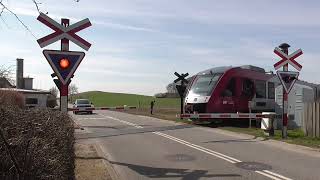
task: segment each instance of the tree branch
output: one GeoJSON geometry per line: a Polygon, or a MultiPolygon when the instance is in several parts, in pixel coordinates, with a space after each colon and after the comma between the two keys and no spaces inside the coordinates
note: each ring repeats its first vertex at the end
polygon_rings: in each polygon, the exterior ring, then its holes
{"type": "Polygon", "coordinates": [[[7,67],[3,65],[0,65],[0,78],[4,78],[8,80],[11,84],[14,84],[14,80],[12,79],[13,69],[12,71],[12,66],[7,67]]]}
{"type": "MultiPolygon", "coordinates": [[[[1,10],[0,15],[1,16],[5,9],[4,5],[2,8],[1,6],[1,10]]],[[[2,1],[1,2],[2,4],[2,1]]]]}
{"type": "Polygon", "coordinates": [[[35,5],[37,10],[39,13],[40,15],[41,12],[38,5],[42,4],[42,3],[35,1],[37,0],[32,0],[35,5]]]}
{"type": "Polygon", "coordinates": [[[0,3],[0,5],[2,9],[0,16],[1,16],[5,9],[7,11],[14,16],[15,16],[15,17],[26,30],[36,39],[38,38],[33,34],[33,32],[27,27],[29,26],[26,26],[23,22],[18,16],[18,15],[8,8],[7,7],[2,1],[4,0],[1,0],[0,3]]]}
{"type": "MultiPolygon", "coordinates": [[[[20,19],[18,15],[7,7],[3,2],[3,0],[0,0],[0,16],[3,22],[2,16],[5,10],[6,11],[7,11],[14,16],[15,16],[15,17],[24,28],[36,39],[38,38],[34,35],[34,34],[24,22],[20,19]]],[[[36,1],[38,0],[32,0],[32,1],[34,4],[38,12],[41,13],[39,6],[39,5],[43,3],[36,1]]],[[[73,0],[76,2],[80,2],[80,0],[73,0]]],[[[45,13],[48,14],[48,13],[49,12],[45,13]]]]}

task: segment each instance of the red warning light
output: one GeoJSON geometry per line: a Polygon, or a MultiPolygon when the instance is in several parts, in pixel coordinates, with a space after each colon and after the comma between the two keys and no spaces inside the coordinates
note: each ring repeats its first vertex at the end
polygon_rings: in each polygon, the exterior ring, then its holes
{"type": "Polygon", "coordinates": [[[70,65],[70,61],[68,59],[64,58],[59,61],[59,65],[61,69],[68,69],[70,65]]]}

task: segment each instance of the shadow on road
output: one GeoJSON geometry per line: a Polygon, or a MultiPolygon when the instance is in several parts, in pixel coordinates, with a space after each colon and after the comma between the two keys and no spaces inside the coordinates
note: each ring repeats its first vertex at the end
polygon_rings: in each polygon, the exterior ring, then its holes
{"type": "Polygon", "coordinates": [[[159,168],[132,164],[110,161],[108,159],[101,157],[76,157],[76,159],[103,159],[114,165],[116,165],[125,166],[141,175],[145,176],[149,178],[180,178],[183,180],[197,180],[201,178],[206,178],[221,177],[219,178],[241,177],[241,175],[239,174],[208,174],[208,170],[199,170],[185,169],[165,168],[159,168]]]}
{"type": "Polygon", "coordinates": [[[109,162],[115,165],[125,166],[138,173],[141,175],[146,176],[149,178],[180,178],[183,180],[195,180],[206,177],[208,178],[217,177],[241,177],[241,175],[237,174],[208,174],[208,170],[198,170],[184,169],[164,168],[160,168],[145,166],[138,165],[125,163],[115,162],[109,162]]]}
{"type": "MultiPolygon", "coordinates": [[[[155,127],[136,129],[124,129],[114,132],[104,132],[85,134],[77,134],[75,135],[77,140],[82,139],[100,138],[104,138],[117,136],[135,134],[139,134],[143,133],[156,132],[181,129],[189,128],[193,128],[195,126],[191,125],[178,125],[176,126],[171,126],[159,127],[155,127]]],[[[108,128],[110,127],[105,127],[108,128]]]]}
{"type": "MultiPolygon", "coordinates": [[[[248,128],[249,126],[249,119],[223,119],[222,121],[218,121],[210,123],[203,123],[203,124],[195,122],[196,125],[201,126],[214,128],[223,127],[231,127],[248,128]]],[[[260,127],[260,122],[255,120],[252,120],[252,127],[260,127]]]]}

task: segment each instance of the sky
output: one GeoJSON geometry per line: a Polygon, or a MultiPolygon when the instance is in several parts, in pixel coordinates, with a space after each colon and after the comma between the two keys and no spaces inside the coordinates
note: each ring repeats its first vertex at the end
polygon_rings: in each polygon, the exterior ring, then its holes
{"type": "MultiPolygon", "coordinates": [[[[92,26],[76,34],[93,44],[75,73],[72,83],[79,87],[80,92],[95,90],[126,93],[150,95],[166,91],[166,86],[176,78],[174,72],[194,74],[213,67],[222,66],[255,65],[263,68],[267,71],[275,71],[272,65],[281,59],[273,53],[274,48],[285,42],[291,45],[289,53],[301,48],[305,54],[296,59],[303,67],[300,73],[300,79],[314,83],[320,83],[320,43],[320,1],[312,0],[305,1],[295,0],[222,0],[97,0],[81,0],[77,2],[73,0],[38,0],[40,11],[46,13],[52,18],[59,22],[61,18],[69,18],[72,24],[86,18],[90,19],[92,26]]],[[[17,14],[31,32],[27,31],[17,20],[13,15],[6,11],[2,14],[0,21],[0,65],[11,66],[15,72],[16,58],[24,58],[24,75],[34,77],[34,88],[47,90],[55,85],[50,75],[53,71],[42,54],[42,49],[60,49],[60,43],[58,42],[41,49],[36,40],[49,34],[53,31],[35,19],[39,14],[32,0],[3,0],[4,5],[17,14]]],[[[74,44],[70,41],[70,51],[85,51],[74,44]]]]}

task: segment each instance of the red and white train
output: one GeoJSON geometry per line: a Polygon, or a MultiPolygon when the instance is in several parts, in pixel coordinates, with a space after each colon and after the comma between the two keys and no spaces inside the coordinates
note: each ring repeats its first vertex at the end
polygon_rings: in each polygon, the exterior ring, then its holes
{"type": "Polygon", "coordinates": [[[240,112],[245,113],[249,112],[249,101],[252,101],[251,108],[253,112],[274,111],[275,107],[275,87],[280,83],[273,73],[266,73],[264,69],[255,66],[245,65],[247,66],[233,67],[217,67],[199,73],[192,79],[187,88],[185,102],[185,113],[235,113],[240,112]]]}

